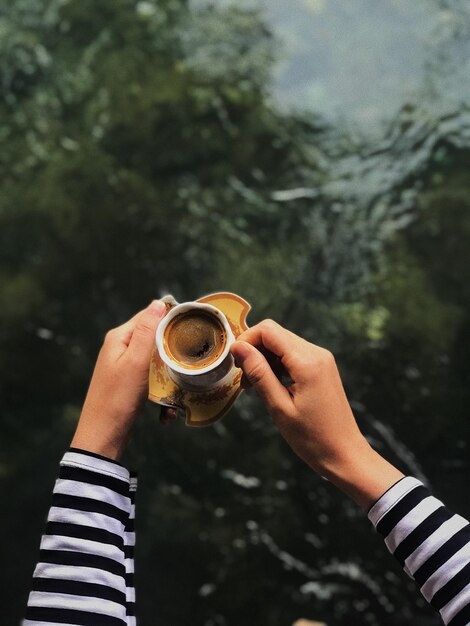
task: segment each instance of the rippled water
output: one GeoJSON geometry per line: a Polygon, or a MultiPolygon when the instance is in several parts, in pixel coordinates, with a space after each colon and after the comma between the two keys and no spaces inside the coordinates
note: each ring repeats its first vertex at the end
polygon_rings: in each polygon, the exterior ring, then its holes
{"type": "MultiPolygon", "coordinates": [[[[427,0],[345,1],[337,0],[261,0],[242,5],[260,8],[280,42],[277,68],[272,85],[272,95],[279,107],[323,122],[327,126],[322,142],[320,159],[328,179],[321,184],[308,186],[304,184],[274,191],[271,199],[287,207],[300,199],[317,206],[323,205],[337,214],[334,246],[330,267],[324,262],[322,275],[316,274],[315,286],[305,297],[333,292],[338,296],[357,286],[356,270],[376,253],[377,241],[385,243],[394,232],[407,226],[416,216],[416,199],[425,184],[424,176],[431,159],[439,159],[441,147],[462,149],[470,146],[470,3],[427,0]]],[[[270,533],[254,521],[247,522],[249,541],[262,546],[288,571],[298,573],[304,580],[295,599],[300,606],[308,596],[328,603],[344,597],[344,588],[359,585],[362,595],[371,598],[362,606],[354,605],[367,623],[376,623],[377,615],[394,624],[392,615],[396,607],[383,580],[393,587],[397,579],[396,570],[388,571],[380,584],[357,560],[342,559],[333,547],[338,527],[326,513],[327,536],[308,533],[304,539],[322,553],[321,564],[279,545],[270,533]],[[375,604],[375,618],[367,609],[375,604]]],[[[369,421],[371,440],[387,453],[395,456],[409,473],[429,483],[419,460],[388,424],[372,417],[369,421]]],[[[313,237],[321,237],[322,221],[318,211],[312,211],[308,225],[313,237]]],[[[241,486],[258,478],[225,474],[241,486]]],[[[307,290],[310,266],[306,260],[302,287],[307,290]]],[[[438,618],[422,617],[422,624],[440,623],[438,618]]],[[[345,518],[354,518],[354,513],[346,507],[345,518]]],[[[316,502],[318,490],[309,493],[316,502]]]]}
{"type": "Polygon", "coordinates": [[[468,34],[470,8],[467,2],[440,2],[433,0],[388,0],[384,2],[362,0],[346,3],[339,0],[280,0],[272,2],[267,0],[261,4],[276,33],[284,43],[274,88],[275,97],[285,106],[315,111],[331,119],[342,118],[346,124],[357,124],[363,131],[376,131],[398,113],[404,104],[417,101],[436,107],[436,97],[442,101],[442,108],[457,108],[461,103],[468,102],[470,86],[468,81],[470,42],[468,34]]]}
{"type": "MultiPolygon", "coordinates": [[[[178,218],[189,219],[187,249],[173,247],[159,268],[188,264],[203,268],[209,236],[223,234],[239,272],[221,271],[224,283],[214,288],[251,290],[254,316],[271,313],[286,292],[290,305],[271,314],[295,330],[334,349],[341,340],[340,325],[329,324],[330,308],[361,304],[362,290],[383,246],[417,218],[419,194],[427,187],[430,167],[450,151],[470,148],[470,2],[459,0],[212,0],[212,6],[232,5],[257,9],[275,38],[276,63],[272,74],[269,46],[261,42],[261,50],[244,66],[236,45],[253,45],[253,32],[244,41],[243,19],[232,30],[221,28],[218,12],[206,12],[203,21],[186,14],[177,35],[186,68],[196,68],[189,95],[208,79],[212,99],[205,112],[217,122],[207,125],[173,94],[181,118],[162,106],[162,124],[155,139],[132,118],[129,123],[130,153],[146,148],[133,167],[114,143],[121,136],[105,129],[115,112],[105,91],[98,93],[99,124],[93,127],[93,143],[110,132],[104,148],[138,176],[154,155],[171,157],[143,176],[152,194],[139,196],[150,204],[147,240],[136,202],[124,207],[132,232],[116,230],[128,243],[124,265],[137,265],[136,250],[151,251],[138,268],[154,268],[153,248],[162,239],[158,223],[169,216],[157,202],[168,175],[173,185],[162,196],[178,218]],[[266,80],[277,126],[268,141],[286,128],[296,128],[292,116],[302,123],[302,154],[276,188],[262,186],[257,160],[265,149],[251,152],[251,137],[258,129],[245,129],[247,168],[227,160],[227,172],[217,173],[218,158],[237,144],[236,124],[216,93],[235,54],[241,77],[247,66],[261,75],[263,113],[266,80]],[[290,243],[290,233],[295,243],[286,249],[290,262],[275,256],[277,243],[290,243]],[[197,147],[193,162],[175,158],[192,147],[197,147]],[[207,156],[206,177],[200,178],[196,162],[207,156]],[[207,182],[212,167],[215,173],[214,189],[207,182]],[[194,126],[186,137],[185,115],[194,126]],[[251,251],[267,251],[267,261],[251,251]],[[277,282],[276,267],[284,273],[277,282]]],[[[323,620],[330,626],[402,626],[434,626],[438,621],[371,531],[362,512],[304,466],[284,446],[257,400],[246,393],[228,418],[203,431],[157,429],[155,407],[149,407],[135,450],[143,470],[139,497],[138,594],[143,623],[152,625],[156,611],[164,624],[209,626],[289,626],[300,616],[323,620]]],[[[441,473],[445,494],[458,503],[458,480],[441,468],[464,469],[465,440],[457,424],[458,443],[451,443],[432,477],[433,452],[413,450],[399,421],[388,420],[378,401],[373,411],[353,388],[352,405],[372,444],[404,469],[429,484],[441,473]]],[[[20,122],[18,136],[29,139],[28,168],[48,160],[49,124],[57,114],[55,95],[49,109],[40,98],[34,111],[39,134],[29,133],[29,114],[18,106],[13,109],[20,122]]],[[[57,160],[89,159],[73,136],[73,125],[59,123],[59,135],[52,140],[64,149],[57,160]]],[[[135,2],[139,16],[155,16],[156,32],[163,36],[172,2],[135,2]]],[[[112,270],[96,268],[100,307],[102,286],[111,292],[109,312],[129,300],[127,277],[124,294],[114,293],[112,270]]],[[[379,374],[364,373],[365,385],[393,395],[386,386],[408,376],[406,370],[390,373],[386,366],[379,374]]],[[[93,48],[80,65],[85,85],[94,77],[93,48]]],[[[18,1],[41,32],[40,4],[18,1]]],[[[78,176],[72,215],[81,216],[83,203],[88,207],[78,176]]],[[[81,336],[73,339],[71,371],[78,376],[81,336]]],[[[54,345],[56,333],[39,325],[36,338],[54,345]]],[[[105,222],[111,239],[114,214],[103,200],[105,222]]],[[[149,271],[136,289],[140,290],[161,279],[149,271]]],[[[63,248],[50,266],[62,275],[63,248]]],[[[57,318],[62,317],[62,292],[54,292],[57,318]]],[[[60,175],[49,193],[60,198],[63,185],[60,175]]],[[[115,207],[114,173],[109,178],[110,207],[115,207]]],[[[52,8],[86,5],[56,0],[52,8]]],[[[38,67],[48,66],[55,53],[39,59],[38,67]]],[[[97,19],[89,2],[83,19],[97,19]]],[[[54,72],[61,75],[63,59],[54,59],[54,72]]],[[[403,408],[411,385],[400,392],[403,408]]],[[[94,239],[84,239],[83,248],[88,252],[94,239]]],[[[414,431],[425,421],[416,413],[414,431]]],[[[191,4],[207,6],[208,0],[193,0],[191,4]]],[[[160,83],[152,94],[158,104],[160,83]]]]}

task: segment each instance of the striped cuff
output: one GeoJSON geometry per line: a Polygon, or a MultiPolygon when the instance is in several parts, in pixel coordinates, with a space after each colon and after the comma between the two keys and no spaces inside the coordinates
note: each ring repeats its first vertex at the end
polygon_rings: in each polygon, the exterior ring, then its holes
{"type": "Polygon", "coordinates": [[[440,614],[445,624],[452,626],[467,626],[470,622],[470,523],[460,516],[452,514],[441,501],[432,496],[426,487],[414,477],[405,477],[392,486],[372,507],[367,516],[383,537],[388,548],[409,575],[417,582],[424,597],[440,614]]]}
{"type": "Polygon", "coordinates": [[[134,624],[133,552],[134,540],[134,499],[137,479],[121,464],[87,451],[70,449],[61,460],[59,476],[55,484],[45,532],[41,541],[39,561],[34,572],[24,626],[55,624],[130,626],[134,624]]]}
{"type": "Polygon", "coordinates": [[[70,448],[64,455],[60,464],[61,467],[68,466],[72,467],[74,466],[89,469],[95,472],[125,481],[129,484],[130,480],[130,472],[122,465],[116,461],[94,453],[76,448],[70,448]]]}

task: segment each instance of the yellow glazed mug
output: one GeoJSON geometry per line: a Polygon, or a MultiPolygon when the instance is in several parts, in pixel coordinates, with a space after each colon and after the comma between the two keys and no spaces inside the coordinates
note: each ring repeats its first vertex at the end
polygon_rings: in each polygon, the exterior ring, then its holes
{"type": "Polygon", "coordinates": [[[242,332],[247,330],[246,317],[250,309],[250,304],[238,295],[227,292],[205,295],[194,302],[178,304],[171,295],[161,298],[167,305],[168,313],[160,323],[156,336],[149,371],[149,399],[155,403],[180,409],[185,412],[187,426],[205,426],[213,423],[225,415],[233,404],[242,390],[241,385],[242,371],[234,365],[230,350],[230,346],[242,332]],[[194,309],[216,315],[226,334],[226,342],[222,354],[206,368],[191,369],[182,367],[166,352],[164,344],[165,330],[176,316],[194,309]]]}

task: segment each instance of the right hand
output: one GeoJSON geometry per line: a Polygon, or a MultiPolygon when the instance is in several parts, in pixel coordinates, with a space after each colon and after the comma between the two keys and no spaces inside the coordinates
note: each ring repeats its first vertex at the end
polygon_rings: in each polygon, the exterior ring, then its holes
{"type": "Polygon", "coordinates": [[[260,396],[279,431],[297,455],[305,461],[313,470],[329,479],[356,500],[360,505],[367,507],[403,475],[373,451],[359,429],[347,399],[333,355],[327,350],[308,342],[271,320],[265,320],[241,334],[231,348],[237,366],[241,367],[247,380],[260,396]],[[288,387],[284,386],[277,377],[264,354],[271,360],[276,357],[292,382],[288,387]]]}

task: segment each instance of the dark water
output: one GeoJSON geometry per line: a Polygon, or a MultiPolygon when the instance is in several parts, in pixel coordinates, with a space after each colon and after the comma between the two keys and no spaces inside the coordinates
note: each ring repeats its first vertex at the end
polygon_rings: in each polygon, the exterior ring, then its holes
{"type": "MultiPolygon", "coordinates": [[[[300,184],[274,190],[271,198],[286,210],[299,201],[308,206],[323,205],[335,225],[334,232],[325,228],[325,213],[313,209],[303,223],[309,233],[305,239],[307,250],[320,242],[328,252],[319,262],[301,261],[299,305],[313,297],[330,301],[352,301],[361,291],[361,276],[367,275],[380,253],[399,234],[431,218],[420,210],[420,197],[433,186],[433,176],[466,176],[470,143],[470,5],[466,2],[395,1],[379,2],[365,0],[349,3],[333,0],[268,1],[242,5],[260,8],[279,42],[271,91],[274,102],[284,110],[327,124],[320,143],[311,148],[327,175],[322,184],[300,184]],[[436,172],[443,163],[446,174],[436,172]]],[[[271,555],[272,569],[284,570],[283,584],[289,591],[275,591],[276,602],[284,602],[289,614],[325,620],[329,624],[439,624],[439,620],[423,603],[412,586],[375,543],[372,549],[363,533],[364,521],[355,509],[301,472],[296,475],[296,505],[307,500],[296,537],[284,542],[256,521],[248,520],[242,545],[261,546],[271,555]]],[[[412,414],[391,417],[382,409],[389,393],[378,390],[379,399],[352,402],[372,442],[399,466],[449,498],[463,514],[470,509],[464,474],[468,472],[468,424],[462,421],[447,452],[429,443],[412,448],[420,435],[411,435],[427,417],[412,414]],[[454,470],[439,479],[436,467],[454,466],[454,470]]],[[[224,475],[247,492],[259,488],[263,479],[229,471],[224,475]]],[[[411,363],[392,375],[383,363],[383,374],[396,380],[423,376],[411,363]]],[[[319,324],[310,331],[312,336],[330,340],[342,352],[341,340],[319,324]]],[[[284,320],[301,329],[309,325],[302,318],[288,312],[284,320]]],[[[215,582],[200,589],[203,596],[215,592],[215,582]]],[[[208,624],[232,623],[226,613],[208,624]]],[[[291,480],[277,482],[278,490],[290,489],[291,480]]],[[[259,623],[292,623],[267,617],[259,623]]],[[[458,259],[461,268],[470,260],[466,254],[458,259]]],[[[250,423],[250,404],[242,412],[250,423]]],[[[435,256],[440,254],[440,242],[436,242],[435,256]]],[[[441,237],[453,237],[442,229],[441,237]]],[[[372,384],[383,384],[379,376],[372,384]]],[[[272,511],[280,512],[274,501],[272,511]]],[[[351,396],[361,395],[352,388],[351,396]]]]}

